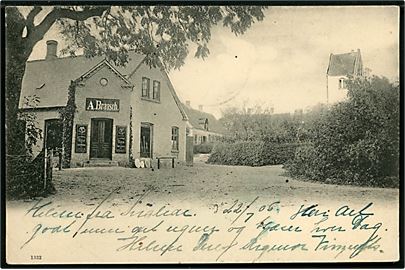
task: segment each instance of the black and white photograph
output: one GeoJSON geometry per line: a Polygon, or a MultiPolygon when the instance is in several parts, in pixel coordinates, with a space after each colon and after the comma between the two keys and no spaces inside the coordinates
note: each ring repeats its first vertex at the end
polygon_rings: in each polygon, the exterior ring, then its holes
{"type": "Polygon", "coordinates": [[[170,264],[187,266],[198,264],[359,263],[389,263],[403,266],[400,244],[402,226],[401,215],[400,139],[401,105],[400,51],[403,45],[400,36],[400,16],[404,4],[313,5],[261,5],[257,2],[229,4],[147,3],[138,2],[121,4],[117,3],[82,5],[3,2],[1,7],[4,18],[3,60],[4,168],[3,190],[5,238],[5,258],[1,261],[5,266],[38,265],[71,265],[170,264]]]}

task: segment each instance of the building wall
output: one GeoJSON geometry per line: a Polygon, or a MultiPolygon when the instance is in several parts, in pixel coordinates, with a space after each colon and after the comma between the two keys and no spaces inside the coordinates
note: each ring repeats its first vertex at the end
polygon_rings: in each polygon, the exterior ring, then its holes
{"type": "Polygon", "coordinates": [[[132,89],[120,87],[126,83],[105,66],[83,82],[83,85],[76,88],[75,103],[77,107],[74,119],[72,145],[72,151],[71,162],[72,166],[79,165],[80,163],[87,162],[90,158],[91,126],[91,118],[106,118],[113,119],[112,128],[112,160],[119,162],[128,162],[129,158],[128,146],[129,144],[129,128],[130,102],[132,89]],[[85,107],[86,105],[86,98],[118,99],[120,108],[119,112],[99,111],[87,111],[85,107]],[[87,125],[87,148],[86,153],[75,153],[76,135],[76,124],[87,125]],[[115,134],[117,125],[127,127],[126,153],[115,153],[115,134]],[[105,87],[100,84],[100,78],[105,78],[109,81],[105,87]]]}
{"type": "Polygon", "coordinates": [[[164,74],[158,69],[154,68],[150,69],[147,65],[142,64],[134,75],[129,79],[134,86],[134,91],[132,96],[133,112],[133,134],[134,140],[132,153],[133,152],[134,158],[140,157],[140,133],[141,123],[145,122],[153,124],[153,158],[160,156],[177,156],[179,161],[185,161],[186,133],[186,122],[183,118],[181,113],[172,95],[167,81],[164,74]],[[153,88],[153,80],[159,81],[161,85],[160,92],[160,102],[149,100],[142,98],[142,77],[149,77],[151,84],[151,92],[153,88]],[[172,151],[171,146],[171,134],[173,125],[179,128],[179,151],[172,151]]]}
{"type": "Polygon", "coordinates": [[[343,78],[348,79],[344,76],[327,76],[327,80],[328,98],[328,103],[331,104],[345,100],[347,98],[347,94],[348,92],[346,88],[340,89],[339,86],[339,79],[343,78]]]}

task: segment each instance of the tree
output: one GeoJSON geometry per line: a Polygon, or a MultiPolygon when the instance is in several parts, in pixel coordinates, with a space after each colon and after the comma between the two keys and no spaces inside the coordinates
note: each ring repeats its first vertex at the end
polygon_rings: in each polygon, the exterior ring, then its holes
{"type": "Polygon", "coordinates": [[[299,114],[291,114],[287,113],[283,114],[272,114],[270,109],[257,105],[248,108],[245,103],[241,108],[233,107],[228,108],[222,111],[222,117],[220,120],[227,131],[226,139],[230,141],[264,141],[274,143],[279,143],[296,142],[298,139],[298,135],[302,135],[302,123],[303,115],[299,114]]]}
{"type": "Polygon", "coordinates": [[[121,7],[101,6],[58,6],[45,8],[38,6],[32,7],[24,17],[21,7],[10,7],[5,7],[6,53],[6,136],[7,146],[6,153],[11,153],[17,149],[20,142],[16,137],[17,131],[18,106],[26,63],[34,47],[55,24],[58,28],[68,44],[63,52],[73,54],[80,48],[86,56],[105,55],[117,65],[124,65],[127,61],[127,51],[132,50],[146,55],[146,62],[154,68],[162,63],[164,69],[180,68],[189,52],[189,42],[197,44],[196,57],[207,57],[209,53],[208,43],[211,39],[211,27],[222,22],[224,27],[229,27],[235,35],[243,34],[254,22],[263,20],[265,7],[257,6],[228,6],[224,7],[214,6],[125,6],[121,7]]]}

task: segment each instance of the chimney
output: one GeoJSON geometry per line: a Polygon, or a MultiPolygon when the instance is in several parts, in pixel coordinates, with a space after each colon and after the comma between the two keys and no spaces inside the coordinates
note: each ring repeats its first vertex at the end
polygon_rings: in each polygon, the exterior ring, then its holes
{"type": "Polygon", "coordinates": [[[46,43],[47,45],[46,60],[50,60],[58,58],[57,57],[57,48],[58,42],[55,40],[48,40],[46,43]]]}
{"type": "Polygon", "coordinates": [[[191,107],[191,105],[190,100],[186,100],[186,106],[191,107]]]}
{"type": "Polygon", "coordinates": [[[203,111],[203,105],[199,105],[198,108],[199,111],[203,111]]]}

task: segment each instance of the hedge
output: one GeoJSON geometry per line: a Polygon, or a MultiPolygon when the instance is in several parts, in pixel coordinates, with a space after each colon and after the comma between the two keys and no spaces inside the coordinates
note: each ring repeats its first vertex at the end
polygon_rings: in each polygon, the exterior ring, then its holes
{"type": "Polygon", "coordinates": [[[213,144],[211,143],[201,143],[203,144],[194,145],[193,150],[194,154],[206,154],[211,153],[213,148],[213,144]]]}
{"type": "Polygon", "coordinates": [[[304,180],[318,181],[328,184],[339,184],[363,186],[398,188],[399,186],[399,181],[398,176],[373,172],[374,165],[364,168],[359,168],[354,160],[348,160],[347,163],[339,166],[332,162],[317,148],[312,145],[308,145],[297,148],[294,158],[290,159],[284,164],[284,168],[290,176],[304,180]]]}
{"type": "Polygon", "coordinates": [[[242,141],[240,142],[230,143],[222,142],[215,145],[207,162],[213,164],[232,165],[255,166],[275,165],[282,164],[294,157],[294,154],[297,147],[302,144],[290,143],[279,144],[260,141],[242,141]]]}

